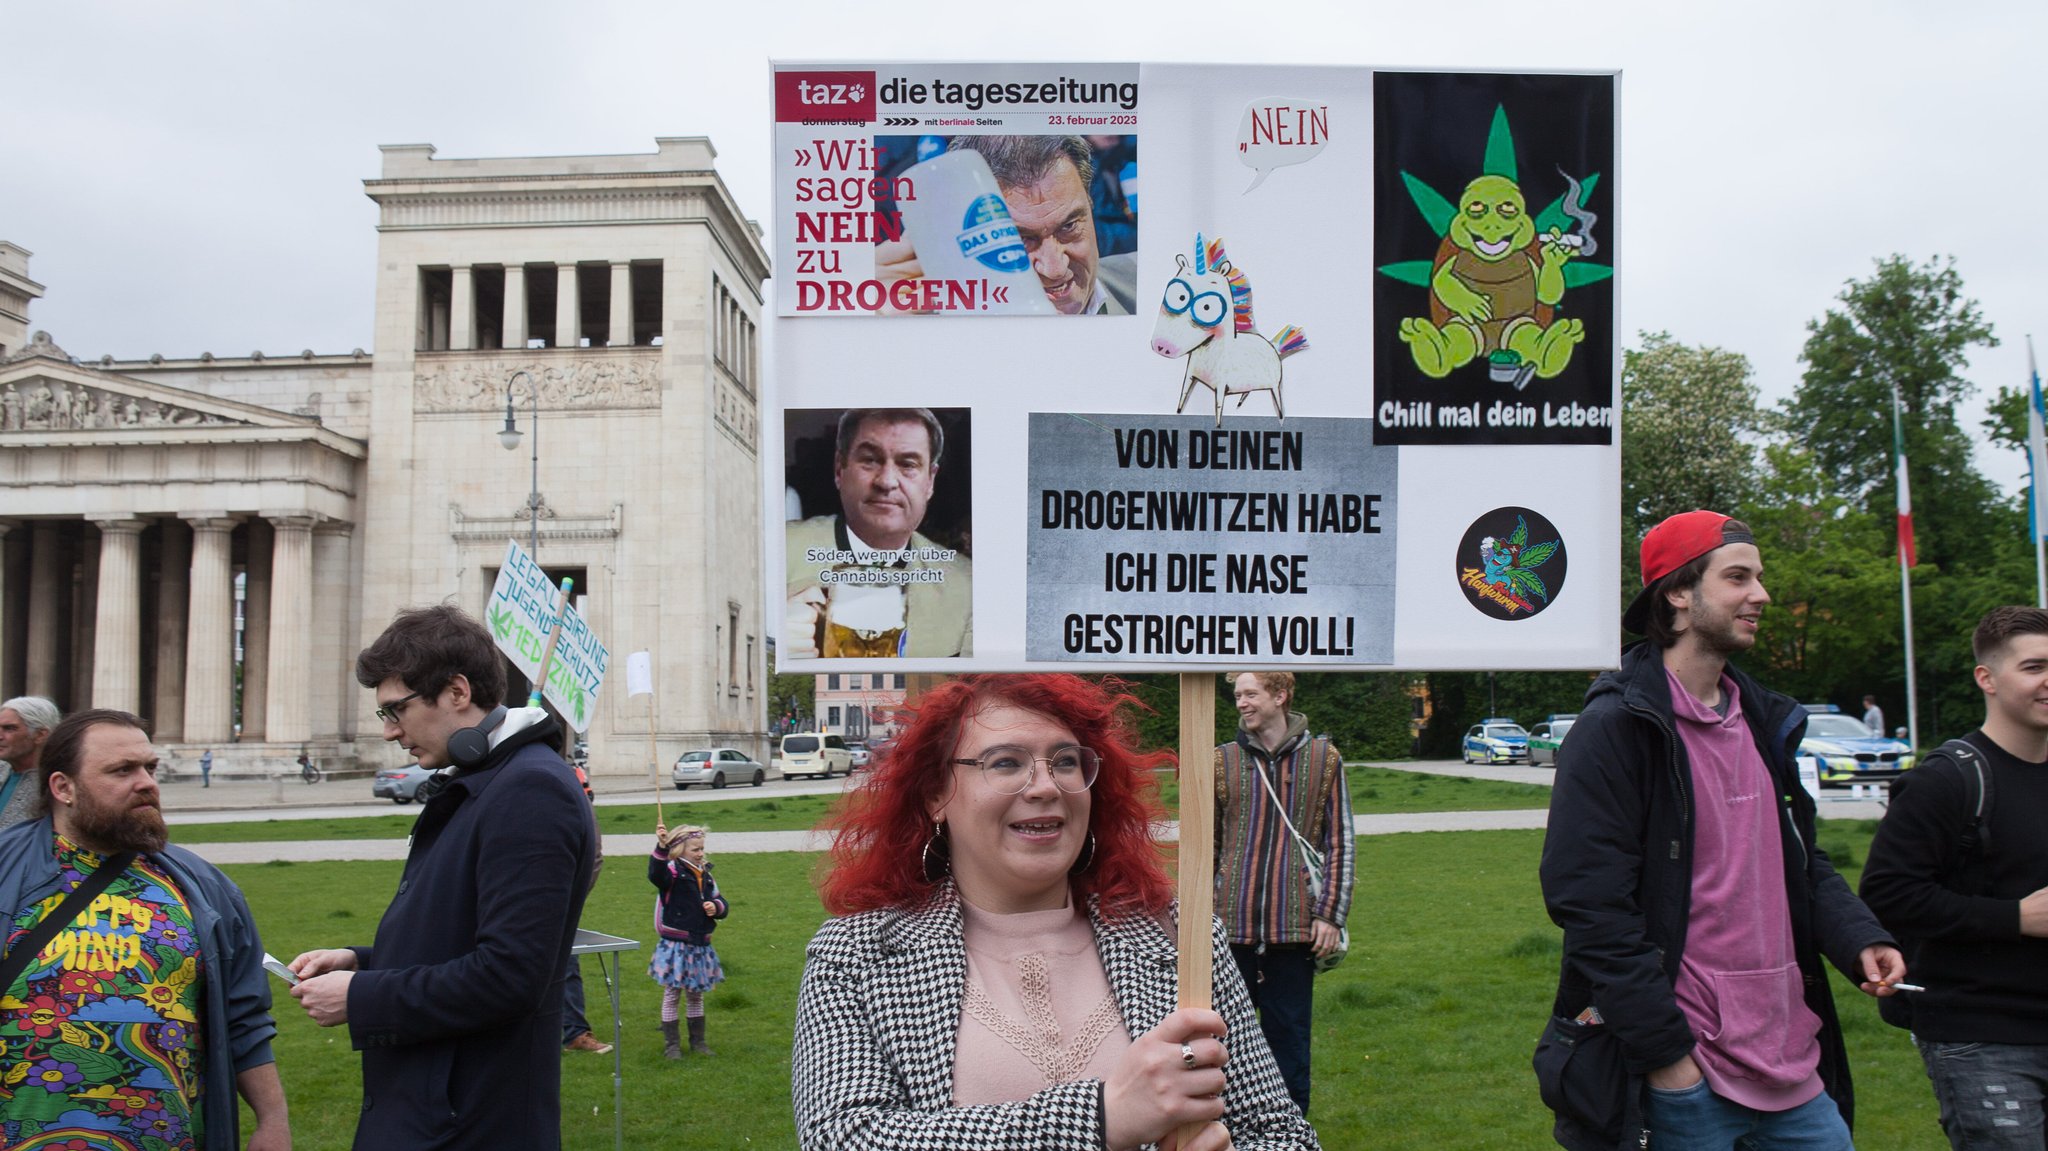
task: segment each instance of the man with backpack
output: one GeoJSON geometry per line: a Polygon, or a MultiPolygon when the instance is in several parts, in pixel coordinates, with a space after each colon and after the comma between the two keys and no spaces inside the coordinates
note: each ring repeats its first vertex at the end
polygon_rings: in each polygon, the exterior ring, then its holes
{"type": "Polygon", "coordinates": [[[1288,1091],[1305,1115],[1309,1108],[1313,976],[1340,952],[1353,884],[1353,823],[1342,758],[1327,736],[1311,736],[1305,715],[1289,710],[1296,678],[1288,672],[1245,672],[1234,677],[1234,695],[1241,722],[1235,741],[1216,748],[1216,909],[1288,1091]],[[1321,879],[1311,879],[1311,854],[1321,879]]]}
{"type": "Polygon", "coordinates": [[[2048,610],[2007,605],[1987,613],[1974,632],[1975,680],[1986,700],[1982,729],[1945,744],[1893,785],[1891,802],[1870,849],[1860,893],[1886,926],[1905,942],[1912,979],[1926,990],[1888,1001],[1887,1020],[1911,1029],[1934,1088],[1942,1125],[1954,1149],[2044,1149],[2043,1087],[2048,1087],[2048,838],[2041,830],[2048,817],[2048,610]]]}

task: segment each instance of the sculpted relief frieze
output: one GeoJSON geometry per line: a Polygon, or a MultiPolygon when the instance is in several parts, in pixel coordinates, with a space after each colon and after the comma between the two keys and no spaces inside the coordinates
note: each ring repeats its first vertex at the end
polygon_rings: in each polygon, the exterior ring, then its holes
{"type": "Polygon", "coordinates": [[[240,423],[220,416],[126,394],[52,380],[31,381],[21,387],[11,383],[0,389],[0,431],[61,431],[65,430],[213,426],[224,426],[240,423]]]}
{"type": "MultiPolygon", "coordinates": [[[[415,375],[414,410],[421,412],[480,412],[500,410],[505,402],[508,382],[521,371],[538,384],[540,406],[553,409],[624,409],[657,408],[661,405],[656,355],[613,355],[609,356],[577,356],[574,360],[550,364],[537,359],[476,359],[431,363],[422,356],[415,375]]],[[[528,382],[522,381],[512,388],[512,399],[522,410],[531,400],[528,382]]]]}

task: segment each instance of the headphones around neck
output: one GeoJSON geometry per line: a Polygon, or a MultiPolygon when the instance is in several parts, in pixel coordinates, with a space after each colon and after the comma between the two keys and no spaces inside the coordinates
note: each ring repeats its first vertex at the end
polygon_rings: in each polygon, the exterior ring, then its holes
{"type": "Polygon", "coordinates": [[[447,753],[450,764],[457,769],[467,771],[480,766],[488,756],[490,749],[489,735],[503,723],[509,710],[502,704],[494,707],[478,725],[461,729],[451,734],[448,740],[447,753]]]}

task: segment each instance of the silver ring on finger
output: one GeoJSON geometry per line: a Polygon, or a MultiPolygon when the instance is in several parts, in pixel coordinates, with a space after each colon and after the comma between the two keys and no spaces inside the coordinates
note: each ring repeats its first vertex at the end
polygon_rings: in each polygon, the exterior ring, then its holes
{"type": "Polygon", "coordinates": [[[1183,1042],[1180,1046],[1180,1056],[1182,1064],[1185,1069],[1192,1070],[1196,1069],[1198,1065],[1196,1056],[1190,1042],[1183,1042]]]}

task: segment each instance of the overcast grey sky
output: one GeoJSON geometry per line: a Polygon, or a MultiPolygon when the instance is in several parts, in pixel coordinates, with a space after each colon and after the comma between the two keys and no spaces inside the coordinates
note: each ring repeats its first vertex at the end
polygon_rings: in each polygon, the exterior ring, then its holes
{"type": "MultiPolygon", "coordinates": [[[[10,108],[0,146],[0,235],[35,252],[31,274],[49,289],[31,318],[76,357],[343,351],[372,343],[374,212],[360,184],[380,171],[379,143],[432,142],[442,157],[649,152],[657,135],[706,135],[717,145],[721,174],[748,215],[768,220],[768,60],[845,58],[1197,61],[1481,68],[1622,68],[1620,186],[1627,245],[1619,286],[1624,331],[1657,330],[1746,353],[1767,396],[1785,396],[1797,380],[1805,325],[1880,254],[1950,255],[2004,344],[1975,356],[1968,375],[1984,391],[2025,382],[2024,336],[2048,315],[2036,198],[2048,182],[2038,52],[2048,40],[2048,6],[2030,0],[1847,4],[1784,0],[1683,6],[1653,3],[1376,5],[1267,2],[1009,6],[955,3],[546,3],[154,4],[79,2],[14,6],[6,23],[10,108]]],[[[2015,454],[1983,463],[2001,484],[2016,485],[2023,464],[2015,454]]]]}

